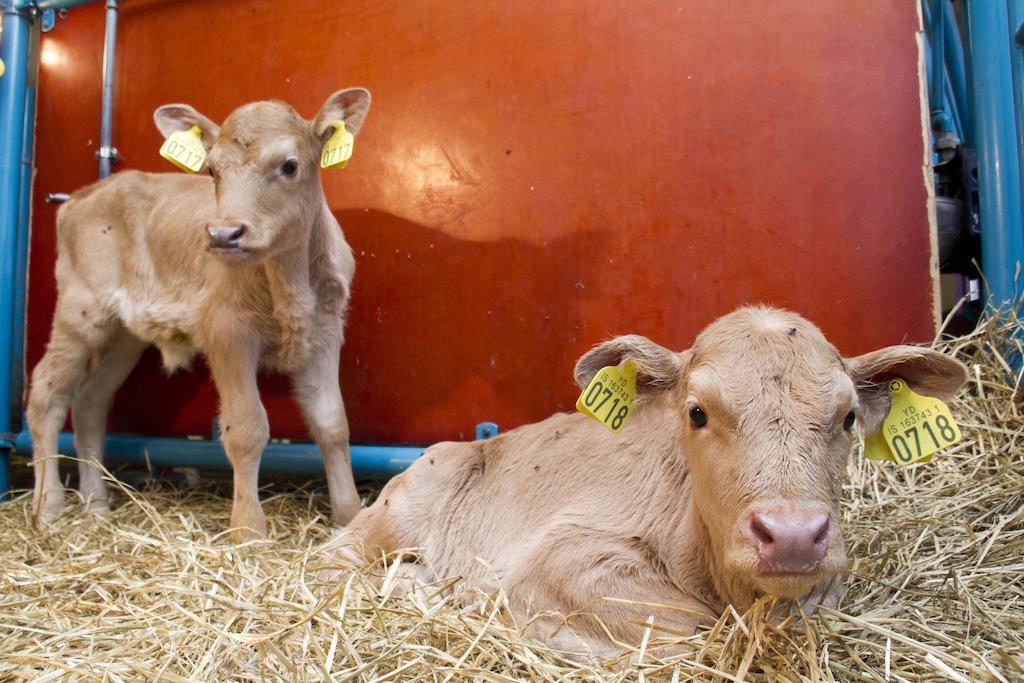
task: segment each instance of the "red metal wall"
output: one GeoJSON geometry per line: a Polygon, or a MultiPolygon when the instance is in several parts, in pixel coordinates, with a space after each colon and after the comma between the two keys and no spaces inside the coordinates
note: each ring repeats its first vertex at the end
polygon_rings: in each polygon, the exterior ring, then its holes
{"type": "MultiPolygon", "coordinates": [[[[160,141],[150,114],[161,103],[185,100],[218,121],[247,100],[281,97],[311,118],[330,91],[357,84],[373,91],[373,107],[348,169],[324,173],[326,195],[356,253],[358,265],[342,377],[355,441],[422,442],[470,436],[474,423],[488,418],[507,428],[571,407],[576,393],[571,378],[572,363],[588,346],[613,334],[635,332],[682,349],[705,324],[741,303],[768,302],[793,308],[817,322],[845,353],[931,336],[934,329],[916,42],[915,2],[826,0],[529,1],[496,1],[130,0],[122,5],[118,52],[115,143],[125,157],[119,168],[172,171],[156,154],[160,141]]],[[[41,356],[53,308],[54,209],[41,202],[47,192],[68,191],[95,179],[103,21],[101,3],[74,11],[42,40],[48,57],[41,73],[29,329],[30,366],[41,356]]],[[[118,399],[114,428],[164,434],[206,433],[217,406],[205,369],[162,379],[155,355],[149,353],[118,399]]],[[[306,433],[279,377],[262,382],[275,437],[306,433]]]]}

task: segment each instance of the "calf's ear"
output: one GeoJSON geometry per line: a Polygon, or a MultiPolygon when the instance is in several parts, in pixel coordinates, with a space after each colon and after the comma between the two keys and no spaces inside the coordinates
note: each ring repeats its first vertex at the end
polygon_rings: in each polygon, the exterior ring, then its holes
{"type": "Polygon", "coordinates": [[[879,429],[891,406],[891,400],[887,386],[890,380],[897,377],[904,379],[915,392],[944,400],[952,398],[967,380],[967,369],[962,363],[930,348],[905,345],[899,345],[885,348],[847,359],[850,375],[854,382],[862,412],[862,428],[867,435],[879,429]]]}
{"type": "Polygon", "coordinates": [[[314,134],[324,143],[334,131],[336,121],[343,120],[347,131],[355,137],[362,127],[370,106],[371,98],[370,91],[359,87],[340,90],[329,96],[312,123],[314,134]]]}
{"type": "Polygon", "coordinates": [[[200,129],[203,143],[208,152],[219,133],[220,127],[188,104],[166,104],[156,109],[153,116],[156,126],[165,138],[176,132],[189,130],[194,126],[198,125],[200,129]]]}
{"type": "Polygon", "coordinates": [[[637,368],[637,387],[638,393],[673,387],[679,380],[683,365],[682,356],[667,349],[642,336],[636,335],[627,335],[614,338],[595,346],[578,360],[574,372],[574,379],[581,388],[586,388],[598,371],[607,366],[615,366],[627,361],[633,361],[637,368]]]}

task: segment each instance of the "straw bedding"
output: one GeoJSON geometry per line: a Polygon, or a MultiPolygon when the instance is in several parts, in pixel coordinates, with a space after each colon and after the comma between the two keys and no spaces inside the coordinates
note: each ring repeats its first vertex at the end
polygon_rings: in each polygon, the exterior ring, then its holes
{"type": "Polygon", "coordinates": [[[100,519],[79,516],[72,508],[48,534],[31,530],[26,495],[0,507],[0,680],[439,680],[935,680],[1012,680],[1024,678],[1024,401],[1010,358],[1020,350],[1021,323],[1013,311],[985,321],[973,334],[939,344],[971,366],[971,384],[952,405],[966,440],[930,463],[902,469],[852,456],[843,507],[852,567],[848,593],[839,610],[780,621],[766,600],[744,613],[726,612],[714,627],[690,637],[692,652],[660,659],[652,646],[667,635],[655,627],[619,659],[601,663],[564,657],[520,635],[505,615],[501,593],[466,601],[456,577],[423,593],[399,596],[392,581],[355,572],[339,585],[317,582],[323,561],[314,551],[329,538],[325,497],[306,488],[274,489],[265,504],[272,536],[265,545],[233,546],[225,535],[230,505],[223,483],[190,488],[162,483],[117,489],[114,513],[100,519]]]}

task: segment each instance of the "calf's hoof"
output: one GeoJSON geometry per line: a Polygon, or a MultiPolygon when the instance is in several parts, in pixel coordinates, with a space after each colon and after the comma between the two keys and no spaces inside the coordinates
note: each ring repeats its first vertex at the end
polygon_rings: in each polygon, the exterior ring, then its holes
{"type": "Polygon", "coordinates": [[[100,516],[107,516],[111,511],[108,502],[105,500],[91,500],[86,503],[85,508],[87,513],[100,516]]]}
{"type": "Polygon", "coordinates": [[[265,521],[262,520],[257,523],[251,523],[244,525],[231,525],[234,527],[231,533],[231,539],[235,544],[239,544],[267,539],[267,529],[265,521]]]}
{"type": "Polygon", "coordinates": [[[239,543],[262,540],[267,537],[267,527],[266,518],[261,509],[258,505],[241,505],[236,501],[233,506],[230,522],[232,542],[239,543]]]}
{"type": "Polygon", "coordinates": [[[266,529],[258,530],[245,527],[234,529],[231,533],[232,542],[236,544],[241,544],[256,541],[265,540],[267,535],[266,529]]]}
{"type": "Polygon", "coordinates": [[[61,491],[50,492],[34,495],[32,504],[33,508],[33,520],[36,527],[40,528],[47,525],[52,522],[63,512],[65,506],[64,493],[62,489],[61,491]]]}

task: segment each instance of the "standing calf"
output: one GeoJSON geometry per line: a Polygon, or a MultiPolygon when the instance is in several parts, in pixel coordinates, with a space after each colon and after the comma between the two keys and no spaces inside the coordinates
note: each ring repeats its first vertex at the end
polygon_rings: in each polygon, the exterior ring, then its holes
{"type": "Polygon", "coordinates": [[[334,524],[346,524],[361,508],[349,465],[349,431],[338,379],[344,321],[355,266],[351,251],[324,198],[318,166],[323,145],[341,120],[353,135],[359,132],[370,105],[370,93],[355,87],[332,94],[312,122],[305,121],[285,102],[255,102],[236,109],[220,127],[188,105],[167,105],[155,110],[155,122],[164,135],[200,127],[210,177],[126,172],[76,191],[58,213],[57,304],[47,351],[33,372],[27,415],[33,439],[35,482],[33,503],[37,521],[50,519],[61,512],[65,501],[55,458],[58,434],[71,407],[82,495],[91,510],[107,510],[107,492],[96,463],[102,462],[106,420],[112,398],[147,346],[155,343],[169,372],[187,364],[196,351],[205,354],[220,396],[221,437],[235,476],[231,523],[241,538],[266,536],[266,523],[258,498],[258,467],[270,431],[258,393],[257,370],[262,366],[289,374],[294,383],[294,393],[325,462],[334,524]]]}
{"type": "Polygon", "coordinates": [[[946,398],[966,381],[963,365],[925,347],[894,346],[844,360],[814,325],[792,313],[766,308],[743,308],[711,324],[689,350],[676,354],[640,336],[620,337],[596,346],[576,363],[575,379],[583,388],[603,366],[636,362],[640,397],[630,420],[617,435],[583,414],[560,414],[490,440],[436,445],[384,488],[374,505],[362,511],[339,539],[342,556],[362,563],[400,549],[414,549],[419,558],[402,569],[421,578],[463,576],[469,584],[490,590],[498,580],[519,618],[550,609],[569,617],[534,620],[533,633],[559,647],[605,654],[616,650],[615,641],[638,643],[648,614],[672,633],[688,633],[729,604],[743,610],[760,594],[804,600],[811,605],[838,601],[847,562],[840,524],[839,500],[856,422],[866,433],[879,428],[890,404],[885,382],[893,376],[903,376],[916,391],[946,398]]]}

